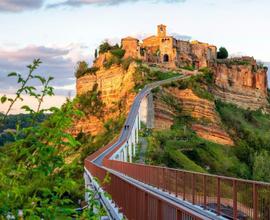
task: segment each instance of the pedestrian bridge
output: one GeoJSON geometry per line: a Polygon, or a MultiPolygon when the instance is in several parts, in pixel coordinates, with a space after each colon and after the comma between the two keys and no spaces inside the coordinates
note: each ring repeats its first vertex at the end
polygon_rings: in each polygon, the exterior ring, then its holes
{"type": "MultiPolygon", "coordinates": [[[[150,127],[154,124],[152,123],[151,104],[151,90],[159,86],[178,80],[182,80],[189,77],[188,75],[181,75],[181,76],[162,81],[157,82],[147,85],[136,97],[130,111],[120,135],[118,138],[85,159],[85,173],[84,175],[86,187],[98,191],[100,201],[106,210],[110,219],[163,220],[192,220],[213,219],[270,220],[270,184],[246,180],[180,170],[163,167],[145,165],[132,163],[138,144],[138,135],[142,121],[150,127]],[[100,187],[96,179],[103,180],[108,172],[111,179],[110,183],[100,187]],[[111,199],[106,197],[105,191],[111,195],[111,199]]],[[[89,197],[86,193],[86,201],[89,197]]]]}

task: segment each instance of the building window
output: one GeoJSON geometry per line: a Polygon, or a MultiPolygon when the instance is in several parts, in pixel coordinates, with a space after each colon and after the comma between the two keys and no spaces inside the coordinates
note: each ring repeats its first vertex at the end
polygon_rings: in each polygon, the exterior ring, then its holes
{"type": "Polygon", "coordinates": [[[165,54],[163,57],[163,62],[169,62],[169,58],[168,54],[165,54]]]}

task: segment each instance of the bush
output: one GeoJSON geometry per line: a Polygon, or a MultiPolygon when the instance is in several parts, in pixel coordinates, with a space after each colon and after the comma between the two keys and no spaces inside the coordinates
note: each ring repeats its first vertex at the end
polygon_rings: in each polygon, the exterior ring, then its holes
{"type": "Polygon", "coordinates": [[[112,46],[106,41],[107,42],[103,42],[99,47],[99,53],[103,54],[104,53],[109,52],[107,51],[111,50],[112,46]]]}
{"type": "Polygon", "coordinates": [[[100,69],[97,67],[90,67],[92,68],[88,68],[85,74],[96,74],[96,72],[100,69]]]}
{"type": "Polygon", "coordinates": [[[82,76],[86,73],[88,69],[88,65],[87,62],[83,61],[79,61],[77,64],[76,70],[75,72],[75,76],[76,78],[80,78],[82,76]]]}
{"type": "Polygon", "coordinates": [[[125,50],[118,48],[110,50],[111,54],[116,57],[120,59],[122,59],[125,54],[125,50]]]}
{"type": "Polygon", "coordinates": [[[217,58],[220,59],[224,59],[228,58],[228,54],[229,56],[227,49],[224,47],[220,47],[218,53],[217,54],[217,58]]]}
{"type": "Polygon", "coordinates": [[[98,84],[95,84],[92,90],[85,93],[79,96],[78,97],[79,109],[85,113],[86,114],[94,115],[95,116],[101,118],[99,117],[103,117],[103,110],[104,104],[102,101],[101,97],[101,93],[102,92],[98,91],[98,84]]]}
{"type": "Polygon", "coordinates": [[[122,65],[123,69],[127,71],[131,63],[133,62],[133,58],[129,57],[127,58],[122,60],[122,65]]]}

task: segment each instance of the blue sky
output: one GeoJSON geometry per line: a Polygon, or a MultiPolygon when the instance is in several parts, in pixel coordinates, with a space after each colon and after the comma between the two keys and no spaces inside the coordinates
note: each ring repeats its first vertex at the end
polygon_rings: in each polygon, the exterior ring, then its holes
{"type": "Polygon", "coordinates": [[[90,62],[93,58],[94,50],[105,38],[114,41],[119,41],[121,37],[129,35],[140,37],[155,33],[157,24],[163,23],[167,25],[169,33],[191,36],[191,38],[221,46],[225,46],[232,55],[250,55],[265,62],[270,62],[270,31],[269,27],[270,15],[269,11],[270,5],[270,0],[144,0],[23,0],[0,0],[0,93],[10,93],[14,92],[15,83],[3,77],[10,71],[24,71],[26,65],[39,56],[44,61],[40,70],[56,77],[54,83],[58,95],[67,95],[75,91],[75,80],[73,76],[74,69],[77,61],[83,59],[90,62]]]}

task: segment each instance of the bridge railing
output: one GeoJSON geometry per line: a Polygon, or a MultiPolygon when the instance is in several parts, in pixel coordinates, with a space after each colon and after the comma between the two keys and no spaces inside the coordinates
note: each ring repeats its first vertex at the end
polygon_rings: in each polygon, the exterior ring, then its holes
{"type": "Polygon", "coordinates": [[[135,164],[113,160],[105,160],[104,165],[109,168],[120,172],[137,180],[153,186],[176,196],[193,204],[215,212],[219,215],[234,219],[239,219],[270,220],[270,184],[259,182],[226,177],[212,175],[173,169],[162,167],[152,166],[140,164],[135,164]]]}
{"type": "MultiPolygon", "coordinates": [[[[198,214],[193,213],[189,210],[183,207],[180,207],[172,202],[164,199],[142,188],[137,186],[118,176],[110,173],[110,179],[109,183],[102,186],[101,185],[102,189],[109,193],[112,198],[114,203],[116,203],[121,212],[124,213],[127,219],[134,219],[147,220],[151,219],[162,220],[203,220],[204,218],[198,214]]],[[[90,171],[92,175],[96,177],[100,180],[104,179],[108,171],[101,167],[96,165],[89,160],[85,159],[85,165],[86,169],[90,171]]]]}

